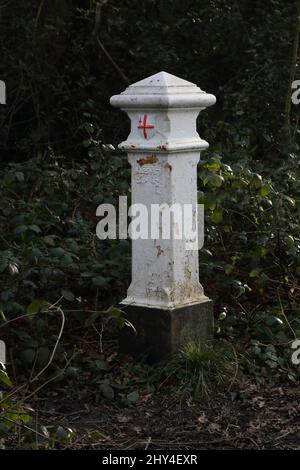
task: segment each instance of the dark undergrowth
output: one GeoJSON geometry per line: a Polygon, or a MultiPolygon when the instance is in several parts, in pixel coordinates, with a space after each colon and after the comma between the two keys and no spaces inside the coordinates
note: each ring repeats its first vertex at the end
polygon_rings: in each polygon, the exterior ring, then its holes
{"type": "Polygon", "coordinates": [[[270,446],[300,448],[293,432],[299,375],[297,342],[300,337],[300,293],[299,158],[298,107],[290,104],[290,80],[299,78],[291,55],[296,25],[296,4],[270,0],[266,5],[258,1],[205,0],[197,1],[108,1],[54,0],[50,2],[18,1],[18,6],[7,2],[0,6],[1,79],[7,83],[7,106],[0,105],[0,338],[7,344],[7,365],[0,370],[0,444],[6,448],[167,448],[171,446],[193,448],[264,448],[270,446]],[[123,312],[114,306],[124,297],[130,281],[131,249],[129,240],[99,240],[96,236],[96,207],[103,202],[117,204],[119,195],[130,195],[130,168],[125,155],[116,149],[129,131],[126,117],[109,106],[109,97],[123,90],[126,85],[164,69],[193,82],[217,96],[217,106],[198,117],[199,134],[210,143],[210,149],[202,155],[198,173],[199,202],[205,205],[205,246],[199,253],[200,279],[208,296],[214,300],[215,338],[211,345],[189,344],[169,361],[153,367],[118,354],[117,335],[120,328],[130,328],[123,312]],[[159,416],[166,420],[165,430],[159,416]]]}

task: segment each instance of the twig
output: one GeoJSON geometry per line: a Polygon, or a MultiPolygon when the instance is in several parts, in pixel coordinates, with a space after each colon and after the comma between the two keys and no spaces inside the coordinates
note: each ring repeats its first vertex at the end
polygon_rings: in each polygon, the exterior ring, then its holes
{"type": "Polygon", "coordinates": [[[41,2],[38,9],[37,14],[35,21],[35,29],[36,29],[38,24],[41,13],[45,2],[45,0],[41,0],[41,2]]]}
{"type": "Polygon", "coordinates": [[[51,382],[55,380],[63,374],[64,372],[68,367],[74,358],[78,353],[74,353],[70,359],[68,360],[63,369],[60,370],[60,372],[43,383],[27,396],[22,399],[21,402],[21,403],[27,400],[37,393],[40,390],[51,382]]]}
{"type": "Polygon", "coordinates": [[[236,364],[235,370],[235,374],[229,386],[227,391],[230,392],[234,383],[236,380],[238,372],[239,367],[238,362],[238,358],[236,352],[236,351],[233,345],[231,345],[232,347],[232,349],[234,353],[236,364]]]}
{"type": "Polygon", "coordinates": [[[21,422],[17,422],[5,416],[4,420],[10,422],[15,425],[19,425],[25,429],[26,429],[34,433],[35,433],[41,437],[42,437],[47,440],[51,440],[52,438],[49,437],[30,427],[21,422]]]}
{"type": "Polygon", "coordinates": [[[284,311],[279,291],[279,288],[277,288],[277,293],[280,306],[281,312],[281,313],[285,319],[286,322],[293,335],[296,340],[297,338],[297,336],[288,319],[284,311]]]}
{"type": "MultiPolygon", "coordinates": [[[[63,332],[65,321],[65,317],[63,312],[60,307],[55,311],[59,311],[62,317],[62,320],[60,330],[55,345],[53,349],[50,357],[47,363],[38,373],[35,377],[31,378],[26,382],[12,392],[7,395],[1,400],[0,401],[0,405],[6,400],[11,397],[15,395],[27,386],[37,380],[38,377],[49,367],[52,362],[58,346],[63,332]]],[[[32,316],[32,314],[27,314],[16,318],[7,322],[0,326],[8,325],[7,324],[17,320],[18,319],[30,316],[32,316]]],[[[56,305],[56,301],[52,306],[56,305]]],[[[62,370],[64,371],[67,366],[62,370]]],[[[53,312],[48,312],[51,313],[55,313],[53,312]]],[[[71,360],[74,357],[72,356],[71,360]]],[[[32,395],[31,393],[30,396],[32,395]]]]}
{"type": "Polygon", "coordinates": [[[37,380],[44,371],[49,367],[52,362],[56,352],[58,346],[64,329],[65,321],[65,316],[61,308],[59,307],[58,306],[57,310],[61,315],[62,316],[62,320],[60,330],[55,344],[50,357],[47,363],[40,371],[30,382],[31,383],[37,380]]]}
{"type": "Polygon", "coordinates": [[[99,46],[111,64],[119,74],[127,85],[131,84],[130,83],[129,79],[127,77],[116,63],[109,53],[108,52],[102,43],[99,38],[97,38],[97,42],[99,46]]]}
{"type": "Polygon", "coordinates": [[[126,84],[129,85],[130,83],[129,79],[127,77],[109,53],[101,41],[99,37],[100,24],[102,7],[106,4],[108,0],[99,0],[96,2],[95,19],[95,24],[93,34],[95,37],[98,45],[106,57],[113,67],[118,73],[126,84]]]}
{"type": "Polygon", "coordinates": [[[96,35],[97,37],[100,26],[101,14],[102,7],[106,4],[108,0],[99,0],[96,2],[95,17],[95,24],[93,34],[95,37],[96,35]]]}

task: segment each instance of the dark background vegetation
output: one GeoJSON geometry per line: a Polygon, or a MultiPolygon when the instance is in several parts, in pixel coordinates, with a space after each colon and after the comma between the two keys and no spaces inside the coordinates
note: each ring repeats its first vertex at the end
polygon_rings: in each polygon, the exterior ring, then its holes
{"type": "MultiPolygon", "coordinates": [[[[126,241],[99,241],[95,234],[97,206],[103,202],[116,202],[119,195],[129,195],[129,164],[116,145],[128,135],[129,124],[124,114],[109,105],[109,97],[122,91],[129,84],[163,70],[193,82],[217,97],[217,105],[201,114],[198,121],[199,134],[211,144],[199,166],[199,200],[206,206],[206,244],[200,255],[200,277],[206,292],[215,301],[216,337],[234,345],[242,372],[262,381],[279,374],[297,383],[299,370],[291,365],[291,341],[300,336],[299,278],[300,268],[298,107],[291,104],[291,80],[299,78],[297,3],[284,0],[112,0],[105,2],[90,0],[1,0],[0,5],[0,77],[7,85],[7,104],[0,107],[0,306],[2,327],[0,335],[8,344],[8,372],[15,385],[26,383],[27,395],[31,380],[40,381],[39,370],[49,365],[43,377],[62,371],[64,375],[84,377],[84,371],[97,369],[102,397],[137,401],[136,391],[119,392],[106,360],[113,350],[104,346],[88,360],[86,348],[95,329],[109,339],[115,336],[110,324],[123,326],[124,320],[119,311],[111,307],[123,298],[130,281],[130,243],[126,241]],[[62,310],[67,323],[56,345],[62,310]]],[[[2,416],[15,401],[3,406],[2,416]]],[[[20,419],[20,408],[16,408],[14,419],[20,419]]],[[[9,385],[9,378],[2,372],[2,379],[9,385]]]]}

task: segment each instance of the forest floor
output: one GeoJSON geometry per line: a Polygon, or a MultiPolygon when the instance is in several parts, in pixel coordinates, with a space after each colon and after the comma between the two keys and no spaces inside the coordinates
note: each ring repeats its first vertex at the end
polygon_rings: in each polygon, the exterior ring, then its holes
{"type": "Polygon", "coordinates": [[[256,385],[246,381],[237,385],[230,392],[216,393],[206,399],[193,397],[187,394],[175,399],[161,390],[159,393],[141,395],[138,402],[133,406],[125,407],[113,402],[102,400],[100,405],[86,399],[81,402],[71,398],[46,400],[41,398],[36,398],[35,405],[39,410],[39,419],[57,426],[70,427],[74,432],[74,440],[66,448],[82,449],[89,448],[111,450],[121,450],[144,449],[148,450],[215,449],[300,449],[300,389],[295,385],[289,385],[275,380],[267,385],[256,385]]]}
{"type": "MultiPolygon", "coordinates": [[[[117,340],[111,340],[110,334],[103,345],[105,355],[99,353],[99,340],[94,332],[84,337],[72,339],[81,343],[81,350],[73,365],[57,380],[43,379],[36,388],[36,394],[31,386],[21,392],[26,396],[29,392],[32,399],[28,402],[32,419],[25,431],[31,429],[30,443],[34,442],[53,449],[144,450],[289,449],[300,449],[300,390],[298,381],[292,382],[286,372],[265,378],[234,368],[229,381],[220,383],[205,381],[205,387],[195,387],[195,383],[185,379],[185,375],[177,375],[169,362],[150,366],[117,354],[117,340]],[[51,443],[51,436],[41,440],[35,429],[53,429],[54,436],[70,430],[71,439],[56,439],[51,443]]],[[[21,443],[17,434],[7,448],[26,447],[26,442],[21,443]]]]}

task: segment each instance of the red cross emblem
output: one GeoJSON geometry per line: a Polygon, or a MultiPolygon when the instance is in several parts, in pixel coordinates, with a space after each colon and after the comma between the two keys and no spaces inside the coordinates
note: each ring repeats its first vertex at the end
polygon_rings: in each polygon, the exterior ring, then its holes
{"type": "Polygon", "coordinates": [[[142,117],[140,117],[139,122],[138,129],[143,129],[143,134],[145,139],[149,138],[148,137],[147,129],[153,129],[156,127],[152,124],[147,124],[148,115],[144,115],[142,121],[142,117]]]}

